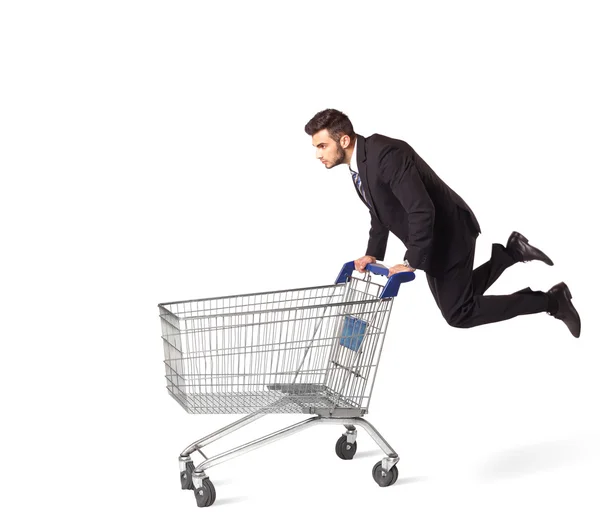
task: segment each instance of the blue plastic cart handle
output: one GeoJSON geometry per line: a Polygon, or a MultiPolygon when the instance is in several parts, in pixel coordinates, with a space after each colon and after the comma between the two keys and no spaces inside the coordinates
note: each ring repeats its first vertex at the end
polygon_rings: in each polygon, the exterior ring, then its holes
{"type": "Polygon", "coordinates": [[[366,267],[367,270],[375,274],[384,276],[388,276],[389,272],[388,268],[382,264],[374,263],[369,263],[366,267]]]}
{"type": "MultiPolygon", "coordinates": [[[[388,280],[379,298],[387,298],[397,296],[401,283],[409,282],[415,279],[415,275],[414,272],[408,271],[404,271],[392,275],[388,280]]],[[[352,275],[355,268],[354,261],[350,261],[343,266],[336,280],[335,284],[345,283],[352,275]]],[[[366,267],[368,271],[378,275],[387,276],[389,272],[388,268],[381,264],[375,263],[369,263],[366,267]]]]}

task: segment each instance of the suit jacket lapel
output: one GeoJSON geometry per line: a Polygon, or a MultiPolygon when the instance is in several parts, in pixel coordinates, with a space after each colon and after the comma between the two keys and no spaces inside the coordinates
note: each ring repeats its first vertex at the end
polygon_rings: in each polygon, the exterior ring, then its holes
{"type": "Polygon", "coordinates": [[[376,216],[380,220],[379,214],[375,206],[369,185],[367,173],[366,141],[363,135],[357,134],[357,163],[359,171],[359,175],[366,195],[376,216]]]}

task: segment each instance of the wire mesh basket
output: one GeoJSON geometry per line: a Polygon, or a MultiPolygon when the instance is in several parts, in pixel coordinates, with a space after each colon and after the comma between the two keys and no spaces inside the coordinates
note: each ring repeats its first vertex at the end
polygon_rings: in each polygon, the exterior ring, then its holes
{"type": "Polygon", "coordinates": [[[306,288],[159,304],[165,357],[167,387],[171,395],[190,413],[251,413],[260,410],[266,413],[341,413],[345,410],[367,412],[393,298],[381,298],[383,286],[369,279],[349,278],[348,283],[306,288]]]}

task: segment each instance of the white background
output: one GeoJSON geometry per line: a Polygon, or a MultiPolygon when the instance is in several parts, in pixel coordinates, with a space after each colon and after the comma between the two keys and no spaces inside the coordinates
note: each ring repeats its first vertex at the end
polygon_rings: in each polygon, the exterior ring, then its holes
{"type": "MultiPolygon", "coordinates": [[[[597,252],[598,100],[597,51],[600,44],[592,2],[272,2],[126,1],[93,2],[5,2],[0,9],[0,116],[2,252],[2,518],[229,518],[255,514],[265,518],[370,515],[416,519],[599,518],[600,451],[597,252]],[[369,224],[367,210],[356,196],[345,166],[327,171],[317,160],[304,126],[315,113],[328,107],[345,111],[361,135],[380,133],[407,141],[474,210],[484,231],[477,242],[476,266],[488,259],[493,241],[503,243],[517,229],[555,260],[554,268],[538,262],[514,265],[488,292],[501,295],[529,286],[542,291],[563,280],[569,284],[584,327],[577,341],[562,323],[544,313],[466,330],[449,328],[435,305],[422,272],[400,291],[392,316],[368,418],[400,453],[398,484],[383,490],[372,481],[371,468],[382,455],[363,430],[354,462],[340,461],[333,452],[341,427],[316,427],[209,470],[218,498],[210,510],[197,510],[192,493],[179,490],[177,455],[188,444],[238,417],[188,415],[166,394],[158,302],[332,284],[343,263],[365,254],[369,224]]],[[[212,455],[306,417],[270,416],[205,450],[212,455]]],[[[405,247],[392,235],[385,263],[401,262],[405,247]]]]}

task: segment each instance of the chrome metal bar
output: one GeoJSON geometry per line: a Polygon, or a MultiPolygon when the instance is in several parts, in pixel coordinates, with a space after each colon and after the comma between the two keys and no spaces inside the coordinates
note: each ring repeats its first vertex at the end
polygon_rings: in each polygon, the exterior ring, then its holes
{"type": "MultiPolygon", "coordinates": [[[[373,425],[363,418],[357,418],[352,420],[353,424],[360,426],[365,429],[386,455],[391,458],[398,458],[398,455],[376,429],[373,425]]],[[[344,421],[348,422],[346,418],[341,420],[343,423],[344,421]]]]}
{"type": "Polygon", "coordinates": [[[180,457],[182,458],[186,458],[196,451],[221,438],[266,415],[266,413],[255,412],[246,416],[231,424],[222,428],[203,438],[189,445],[186,449],[181,452],[180,457]]]}
{"type": "Polygon", "coordinates": [[[301,431],[311,426],[318,424],[336,424],[345,426],[355,437],[356,433],[353,426],[358,425],[365,429],[386,455],[387,457],[384,461],[387,471],[398,462],[399,458],[397,454],[381,435],[369,422],[364,419],[359,417],[353,418],[332,418],[319,416],[315,416],[240,446],[220,454],[212,457],[201,463],[195,468],[194,475],[196,480],[206,477],[204,471],[212,467],[259,448],[280,439],[301,431]]]}
{"type": "Polygon", "coordinates": [[[210,467],[220,464],[226,461],[254,450],[258,448],[302,430],[313,425],[323,419],[320,416],[312,417],[303,421],[238,447],[211,458],[199,464],[195,469],[194,473],[200,474],[210,467]]]}

